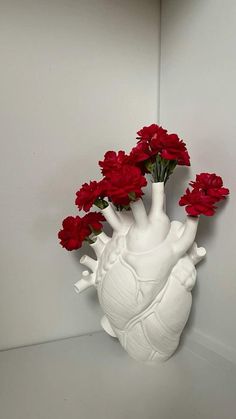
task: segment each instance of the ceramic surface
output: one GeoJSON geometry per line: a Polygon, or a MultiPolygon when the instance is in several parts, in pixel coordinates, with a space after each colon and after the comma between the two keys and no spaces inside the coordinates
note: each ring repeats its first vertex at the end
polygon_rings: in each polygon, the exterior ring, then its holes
{"type": "Polygon", "coordinates": [[[149,361],[166,360],[173,354],[179,343],[180,336],[189,316],[192,302],[191,292],[196,280],[196,271],[195,266],[206,254],[204,247],[198,248],[194,241],[197,231],[198,217],[187,217],[186,222],[170,221],[164,210],[165,202],[164,187],[163,183],[152,183],[152,205],[148,216],[141,199],[131,204],[131,212],[116,212],[112,206],[107,207],[102,213],[113,229],[113,234],[111,238],[102,233],[97,237],[96,242],[91,245],[97,255],[97,260],[93,259],[88,256],[83,256],[80,262],[89,268],[92,272],[84,271],[82,278],[75,285],[76,292],[81,292],[90,286],[96,286],[100,304],[104,313],[101,323],[105,331],[112,336],[117,337],[125,350],[135,359],[143,361],[149,361]]]}

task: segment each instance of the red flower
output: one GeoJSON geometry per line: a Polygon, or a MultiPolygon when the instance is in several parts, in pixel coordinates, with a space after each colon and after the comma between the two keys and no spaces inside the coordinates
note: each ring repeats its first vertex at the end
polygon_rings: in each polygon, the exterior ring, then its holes
{"type": "Polygon", "coordinates": [[[150,151],[147,143],[143,142],[139,142],[135,147],[133,147],[128,157],[128,162],[134,164],[139,163],[146,160],[150,157],[150,151]]]}
{"type": "Polygon", "coordinates": [[[92,181],[88,184],[89,183],[84,183],[81,188],[76,194],[77,198],[76,197],[75,203],[81,211],[82,209],[86,212],[89,211],[92,206],[98,198],[100,198],[104,197],[104,184],[103,180],[99,182],[93,181],[92,181]]]}
{"type": "Polygon", "coordinates": [[[70,251],[78,249],[82,246],[84,240],[88,238],[93,231],[99,232],[102,228],[101,222],[105,220],[102,214],[97,212],[92,212],[87,214],[83,217],[77,216],[76,217],[70,216],[63,220],[62,227],[64,228],[58,232],[58,237],[60,240],[60,244],[65,248],[70,251]]]}
{"type": "Polygon", "coordinates": [[[154,135],[160,136],[168,132],[164,129],[156,124],[151,124],[150,126],[146,127],[146,126],[137,132],[138,137],[137,138],[142,141],[146,141],[148,142],[152,139],[154,135]]]}
{"type": "Polygon", "coordinates": [[[92,229],[90,230],[100,231],[102,228],[102,223],[100,222],[105,221],[105,220],[104,216],[99,212],[91,212],[87,214],[83,217],[83,219],[84,223],[88,225],[92,229]]]}
{"type": "Polygon", "coordinates": [[[102,169],[102,173],[105,177],[110,171],[117,170],[118,170],[127,162],[128,158],[128,157],[123,150],[119,150],[117,154],[115,151],[109,151],[105,153],[103,161],[99,161],[99,164],[102,169]]]}
{"type": "Polygon", "coordinates": [[[129,165],[124,165],[118,170],[111,172],[107,175],[107,195],[113,202],[118,205],[128,205],[132,199],[131,194],[134,196],[134,199],[139,198],[143,195],[142,187],[146,186],[147,182],[145,178],[142,174],[140,169],[137,167],[129,165]]]}
{"type": "Polygon", "coordinates": [[[193,189],[195,190],[190,191],[188,187],[185,193],[180,199],[179,204],[181,206],[186,206],[186,211],[189,215],[193,216],[197,216],[202,214],[207,216],[211,216],[214,215],[216,209],[214,206],[215,202],[213,198],[207,195],[206,196],[203,192],[193,189]]]}
{"type": "Polygon", "coordinates": [[[155,134],[150,142],[150,146],[153,154],[160,153],[161,158],[168,160],[176,160],[179,165],[185,165],[190,166],[190,159],[189,155],[187,151],[186,144],[181,140],[179,138],[176,134],[167,134],[165,133],[161,135],[155,134]]]}
{"type": "Polygon", "coordinates": [[[132,165],[137,165],[141,170],[143,174],[148,172],[145,166],[145,162],[150,159],[151,154],[150,151],[148,144],[145,142],[139,142],[131,151],[128,157],[128,163],[132,165]]]}
{"type": "Polygon", "coordinates": [[[88,237],[91,233],[91,231],[88,225],[89,224],[84,223],[82,218],[78,216],[74,217],[73,216],[69,216],[65,219],[64,219],[62,224],[63,228],[63,229],[59,231],[58,236],[60,240],[60,244],[69,251],[79,249],[82,245],[82,244],[86,237],[88,237]]]}
{"type": "Polygon", "coordinates": [[[194,189],[190,192],[189,187],[186,191],[185,195],[182,196],[179,202],[180,206],[186,206],[186,210],[188,214],[194,216],[202,214],[209,216],[214,215],[216,208],[214,204],[225,198],[229,194],[229,190],[223,187],[223,182],[221,177],[216,175],[215,173],[211,174],[207,173],[202,173],[196,176],[196,180],[189,183],[194,189]]]}
{"type": "Polygon", "coordinates": [[[225,198],[229,193],[229,189],[223,187],[223,182],[221,177],[216,175],[215,173],[202,173],[198,175],[196,175],[196,179],[195,181],[191,181],[190,184],[194,189],[201,191],[215,199],[215,203],[225,198]]]}
{"type": "Polygon", "coordinates": [[[137,133],[139,136],[139,140],[138,144],[142,144],[144,143],[149,150],[149,157],[152,156],[154,157],[159,154],[163,159],[168,160],[174,160],[178,162],[176,164],[190,166],[190,158],[187,150],[186,145],[176,134],[168,134],[165,129],[155,124],[153,124],[148,127],[145,127],[137,133]]]}

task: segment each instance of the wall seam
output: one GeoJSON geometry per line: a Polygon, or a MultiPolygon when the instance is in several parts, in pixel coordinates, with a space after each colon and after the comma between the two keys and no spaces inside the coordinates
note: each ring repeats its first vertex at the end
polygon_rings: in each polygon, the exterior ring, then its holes
{"type": "Polygon", "coordinates": [[[159,46],[158,65],[158,83],[157,102],[157,119],[159,125],[160,123],[160,117],[161,97],[161,71],[162,51],[162,0],[160,0],[159,5],[159,46]]]}

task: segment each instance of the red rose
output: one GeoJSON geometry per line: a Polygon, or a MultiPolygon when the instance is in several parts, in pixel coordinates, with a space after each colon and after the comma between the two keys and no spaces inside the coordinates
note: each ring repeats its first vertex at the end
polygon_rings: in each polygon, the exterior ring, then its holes
{"type": "Polygon", "coordinates": [[[104,216],[99,212],[90,212],[83,217],[83,222],[88,225],[91,229],[91,230],[100,231],[102,228],[102,223],[100,222],[105,221],[105,220],[104,216]]]}
{"type": "Polygon", "coordinates": [[[102,169],[102,173],[105,177],[110,171],[116,170],[119,170],[122,166],[124,164],[127,162],[128,157],[123,150],[119,150],[117,154],[115,151],[109,151],[105,153],[103,161],[99,161],[99,164],[102,169]]]}
{"type": "Polygon", "coordinates": [[[179,165],[185,165],[190,166],[190,160],[189,155],[187,151],[186,144],[181,140],[179,138],[176,134],[164,134],[160,135],[155,134],[150,142],[150,146],[153,154],[160,153],[161,158],[168,160],[176,160],[179,165]]]}
{"type": "Polygon", "coordinates": [[[207,195],[206,195],[200,191],[193,189],[191,192],[188,187],[185,193],[180,199],[179,204],[181,206],[186,206],[186,211],[189,215],[193,216],[197,216],[202,214],[207,216],[211,216],[214,215],[216,209],[214,206],[215,202],[213,198],[207,195]]]}
{"type": "Polygon", "coordinates": [[[198,175],[196,175],[196,180],[189,183],[193,188],[203,192],[209,196],[213,197],[215,199],[215,203],[225,198],[229,193],[229,189],[223,187],[223,182],[221,177],[216,175],[215,173],[202,173],[198,175]]]}
{"type": "Polygon", "coordinates": [[[82,218],[78,216],[74,217],[73,216],[69,216],[65,219],[64,219],[62,224],[63,228],[63,229],[59,231],[58,236],[60,240],[60,244],[65,248],[70,251],[78,249],[82,246],[82,244],[86,237],[88,237],[91,233],[91,231],[88,225],[89,224],[84,223],[82,218]]]}
{"type": "Polygon", "coordinates": [[[115,204],[120,205],[128,205],[132,199],[130,195],[134,195],[134,199],[139,198],[143,195],[142,187],[146,186],[147,182],[145,178],[142,174],[140,169],[137,167],[129,165],[124,165],[119,170],[111,172],[109,174],[107,177],[107,195],[115,204]]]}
{"type": "Polygon", "coordinates": [[[156,124],[151,124],[150,126],[146,127],[146,126],[137,132],[138,137],[137,138],[141,141],[145,141],[149,142],[153,137],[155,135],[160,136],[166,133],[168,131],[164,129],[156,124]]]}
{"type": "Polygon", "coordinates": [[[81,188],[77,193],[76,191],[76,198],[75,203],[81,211],[82,209],[86,212],[90,210],[90,209],[97,199],[104,197],[104,185],[103,180],[99,182],[93,181],[92,181],[88,184],[89,183],[84,183],[81,188]]]}

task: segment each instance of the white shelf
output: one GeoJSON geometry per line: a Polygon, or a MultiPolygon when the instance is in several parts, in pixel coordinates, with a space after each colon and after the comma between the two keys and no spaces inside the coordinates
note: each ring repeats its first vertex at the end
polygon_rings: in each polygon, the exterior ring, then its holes
{"type": "Polygon", "coordinates": [[[236,419],[236,373],[235,366],[201,347],[184,346],[168,361],[153,367],[142,365],[129,358],[116,341],[102,332],[94,334],[27,347],[0,352],[0,419],[192,419],[236,419]]]}

